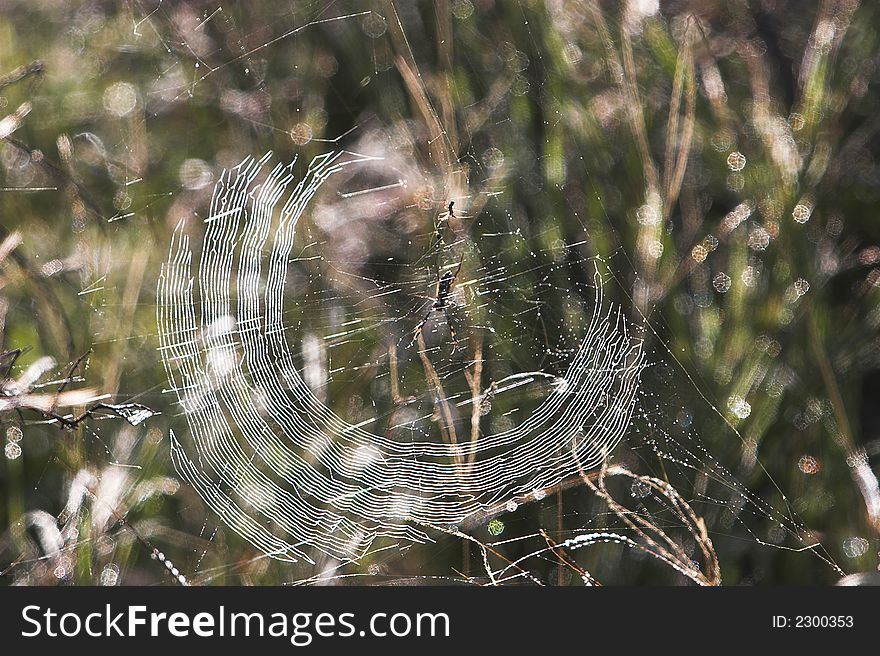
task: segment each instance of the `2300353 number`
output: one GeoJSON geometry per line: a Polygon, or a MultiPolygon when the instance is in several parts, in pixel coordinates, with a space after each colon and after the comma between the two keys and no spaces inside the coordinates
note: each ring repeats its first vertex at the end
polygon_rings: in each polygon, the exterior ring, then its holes
{"type": "Polygon", "coordinates": [[[852,616],[846,616],[842,615],[838,616],[811,615],[799,616],[795,617],[794,628],[850,628],[854,626],[854,621],[852,616]]]}

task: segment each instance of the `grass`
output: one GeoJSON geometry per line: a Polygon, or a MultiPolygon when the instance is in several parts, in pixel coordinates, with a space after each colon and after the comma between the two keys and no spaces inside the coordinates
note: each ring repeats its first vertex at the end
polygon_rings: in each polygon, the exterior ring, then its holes
{"type": "MultiPolygon", "coordinates": [[[[645,381],[670,410],[653,418],[669,429],[686,407],[706,449],[761,501],[793,510],[847,574],[878,568],[878,374],[878,177],[877,8],[848,2],[673,4],[644,16],[611,2],[384,2],[369,3],[370,14],[293,30],[318,19],[364,12],[363,3],[278,3],[178,4],[150,9],[96,3],[6,3],[0,16],[0,353],[0,373],[10,365],[0,398],[0,438],[22,451],[0,462],[0,569],[5,583],[172,583],[167,568],[150,557],[158,548],[195,583],[283,583],[315,576],[313,569],[273,562],[221,525],[176,475],[168,456],[168,433],[187,430],[170,402],[156,349],[155,288],[171,233],[179,219],[206,211],[212,188],[198,177],[268,150],[309,159],[341,134],[346,148],[383,138],[392,164],[420,180],[382,225],[396,239],[429,234],[451,198],[463,219],[449,229],[464,240],[516,225],[534,251],[546,252],[554,240],[583,243],[581,255],[604,257],[614,275],[607,292],[641,325],[654,352],[676,372],[671,383],[645,381]],[[133,428],[119,418],[92,418],[64,430],[52,416],[77,416],[104,394],[111,403],[141,403],[163,414],[133,428]],[[56,364],[33,384],[70,378],[69,387],[15,385],[48,356],[56,364]],[[68,376],[75,361],[88,351],[87,366],[68,376]]],[[[705,580],[730,584],[833,584],[840,574],[818,559],[775,546],[774,521],[741,513],[730,525],[733,492],[718,508],[700,501],[701,470],[679,477],[649,452],[623,445],[614,463],[657,490],[693,526],[691,503],[706,534],[676,528],[674,545],[665,541],[667,510],[651,509],[652,537],[677,562],[700,552],[705,580]]],[[[548,581],[563,567],[577,580],[629,583],[681,582],[681,575],[636,553],[648,546],[629,488],[592,480],[560,490],[504,519],[507,535],[531,535],[548,560],[532,564],[529,575],[548,581]],[[559,545],[579,532],[625,530],[641,547],[609,542],[578,552],[559,545]]],[[[484,580],[483,548],[515,561],[516,547],[499,547],[485,524],[400,553],[393,550],[345,571],[403,577],[467,572],[484,580]]],[[[358,384],[338,384],[328,402],[342,410],[361,397],[358,384]]],[[[472,439],[481,424],[475,406],[454,440],[472,439]]],[[[466,384],[476,398],[488,384],[489,365],[466,384]]],[[[431,360],[418,364],[437,390],[445,385],[431,360]]]]}

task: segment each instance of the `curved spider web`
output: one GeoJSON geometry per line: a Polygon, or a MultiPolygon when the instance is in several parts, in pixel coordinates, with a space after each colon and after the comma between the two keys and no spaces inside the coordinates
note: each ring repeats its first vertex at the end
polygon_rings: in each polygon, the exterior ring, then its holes
{"type": "Polygon", "coordinates": [[[599,465],[622,438],[629,424],[644,363],[640,340],[631,335],[619,310],[604,302],[597,273],[591,318],[555,386],[518,425],[467,441],[403,440],[370,432],[343,419],[320,400],[304,380],[287,339],[285,297],[296,227],[321,185],[333,174],[370,158],[337,151],[315,158],[299,180],[294,173],[294,164],[269,166],[270,155],[245,161],[222,174],[214,189],[204,240],[196,258],[183,222],[177,227],[158,284],[158,323],[162,358],[170,382],[190,427],[186,446],[172,436],[172,455],[179,472],[226,524],[268,555],[285,560],[308,559],[313,548],[339,559],[358,558],[380,537],[412,542],[428,541],[427,527],[457,525],[470,516],[505,502],[510,508],[571,475],[599,465]]]}

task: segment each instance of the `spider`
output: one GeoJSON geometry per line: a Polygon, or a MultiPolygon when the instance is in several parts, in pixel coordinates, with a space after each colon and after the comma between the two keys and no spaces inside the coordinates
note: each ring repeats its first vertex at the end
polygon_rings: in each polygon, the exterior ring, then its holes
{"type": "MultiPolygon", "coordinates": [[[[413,343],[417,340],[418,336],[422,331],[424,326],[434,312],[443,312],[448,327],[455,346],[457,346],[457,333],[449,315],[449,298],[456,279],[462,267],[463,261],[463,254],[457,267],[454,272],[450,271],[446,271],[440,278],[437,283],[437,291],[432,305],[425,316],[414,330],[413,343]]],[[[452,204],[454,203],[450,203],[450,211],[452,204]]]]}
{"type": "Polygon", "coordinates": [[[445,215],[441,214],[438,218],[438,220],[434,227],[434,238],[435,240],[431,248],[444,241],[441,229],[443,223],[451,218],[456,218],[453,208],[455,203],[454,201],[449,201],[445,215]]]}
{"type": "Polygon", "coordinates": [[[451,219],[471,219],[474,217],[466,216],[459,216],[454,212],[455,200],[450,200],[446,207],[446,212],[440,214],[434,226],[434,243],[432,244],[432,248],[438,244],[444,242],[444,240],[441,229],[444,223],[446,223],[451,219]]]}

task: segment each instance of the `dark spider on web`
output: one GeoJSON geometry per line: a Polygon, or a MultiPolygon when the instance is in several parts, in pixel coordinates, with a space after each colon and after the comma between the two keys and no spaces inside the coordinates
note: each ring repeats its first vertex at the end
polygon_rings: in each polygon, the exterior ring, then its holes
{"type": "Polygon", "coordinates": [[[446,271],[440,278],[437,283],[437,291],[431,307],[416,328],[414,332],[413,343],[416,341],[424,326],[434,312],[443,312],[446,323],[449,328],[454,344],[454,348],[457,347],[457,333],[449,315],[449,298],[456,279],[462,267],[463,261],[463,254],[457,267],[454,272],[450,271],[446,271]]]}
{"type": "Polygon", "coordinates": [[[446,212],[440,214],[434,227],[434,233],[435,241],[432,247],[444,241],[441,229],[444,223],[448,222],[451,219],[471,219],[474,217],[456,215],[454,210],[455,202],[454,200],[450,200],[447,205],[446,212]]]}
{"type": "Polygon", "coordinates": [[[453,209],[455,202],[450,200],[447,206],[447,211],[445,215],[441,214],[434,226],[434,235],[435,241],[431,248],[444,241],[441,230],[442,224],[450,218],[456,218],[453,209]]]}

